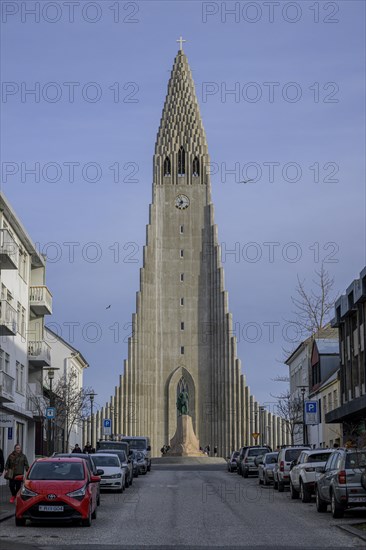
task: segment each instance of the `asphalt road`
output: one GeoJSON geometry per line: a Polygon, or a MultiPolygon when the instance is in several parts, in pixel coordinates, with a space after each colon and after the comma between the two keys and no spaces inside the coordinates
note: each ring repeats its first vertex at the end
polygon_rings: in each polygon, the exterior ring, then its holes
{"type": "Polygon", "coordinates": [[[259,487],[257,478],[244,479],[235,474],[229,474],[223,466],[188,468],[184,467],[160,466],[146,475],[135,479],[133,486],[120,495],[114,494],[103,494],[97,518],[89,529],[73,525],[28,525],[24,527],[15,527],[13,518],[2,522],[0,526],[0,550],[39,548],[43,550],[85,550],[111,550],[150,547],[165,549],[172,548],[227,547],[286,549],[293,548],[365,548],[365,542],[339,529],[339,524],[349,524],[366,518],[365,511],[349,513],[341,520],[333,520],[330,514],[318,514],[313,503],[304,505],[299,501],[291,501],[288,491],[280,494],[271,487],[259,487]]]}

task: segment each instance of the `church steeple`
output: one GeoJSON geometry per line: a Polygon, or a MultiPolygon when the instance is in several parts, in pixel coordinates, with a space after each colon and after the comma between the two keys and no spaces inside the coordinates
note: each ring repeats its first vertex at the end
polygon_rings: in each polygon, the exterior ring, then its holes
{"type": "Polygon", "coordinates": [[[162,114],[155,147],[154,164],[154,184],[158,185],[167,184],[209,184],[208,168],[209,163],[208,150],[206,138],[201,118],[193,79],[187,58],[181,48],[175,58],[168,86],[168,90],[162,114]]]}

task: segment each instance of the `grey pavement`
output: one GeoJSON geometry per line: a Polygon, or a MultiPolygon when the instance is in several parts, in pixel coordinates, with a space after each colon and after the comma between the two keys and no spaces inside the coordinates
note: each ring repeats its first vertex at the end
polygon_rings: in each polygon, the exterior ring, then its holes
{"type": "Polygon", "coordinates": [[[10,504],[9,501],[11,495],[9,490],[8,483],[0,485],[0,522],[1,522],[8,518],[14,516],[15,508],[14,504],[10,504]]]}
{"type": "Polygon", "coordinates": [[[165,550],[212,548],[266,548],[286,550],[292,549],[343,548],[365,548],[365,542],[355,536],[339,529],[339,524],[347,525],[366,518],[364,510],[347,514],[343,520],[334,520],[329,513],[317,514],[314,503],[303,504],[299,501],[292,501],[288,491],[284,493],[275,492],[272,487],[259,487],[257,478],[244,479],[234,474],[229,474],[223,466],[215,470],[198,465],[196,470],[187,470],[185,465],[167,465],[154,469],[147,475],[135,479],[133,486],[121,494],[103,494],[97,518],[89,529],[73,525],[28,525],[24,527],[15,527],[13,519],[1,523],[0,550],[18,550],[30,548],[66,550],[106,550],[151,548],[165,550]]]}

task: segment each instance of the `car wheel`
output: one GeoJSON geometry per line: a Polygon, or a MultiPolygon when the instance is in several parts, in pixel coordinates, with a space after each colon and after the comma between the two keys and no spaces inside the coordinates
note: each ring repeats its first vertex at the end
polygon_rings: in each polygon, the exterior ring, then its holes
{"type": "Polygon", "coordinates": [[[270,485],[269,484],[269,481],[266,474],[264,474],[263,484],[266,486],[270,485]]]}
{"type": "Polygon", "coordinates": [[[284,483],[282,482],[278,482],[278,492],[284,492],[284,483]]]}
{"type": "Polygon", "coordinates": [[[147,469],[142,472],[144,476],[145,475],[146,475],[148,470],[147,469]]]}
{"type": "Polygon", "coordinates": [[[96,519],[97,517],[97,505],[92,513],[91,517],[92,519],[96,519]]]}
{"type": "Polygon", "coordinates": [[[90,527],[92,523],[92,519],[91,508],[89,508],[89,513],[87,518],[82,520],[81,521],[81,525],[84,527],[90,527]]]}
{"type": "Polygon", "coordinates": [[[117,491],[117,493],[122,494],[124,491],[124,486],[122,483],[121,486],[117,491]]]}
{"type": "Polygon", "coordinates": [[[129,486],[129,480],[127,476],[125,478],[125,488],[126,490],[129,486]]]}
{"type": "Polygon", "coordinates": [[[245,469],[243,472],[243,476],[244,478],[248,478],[248,471],[245,469]]]}
{"type": "Polygon", "coordinates": [[[323,500],[320,495],[319,492],[318,488],[316,488],[316,508],[319,513],[323,513],[327,511],[327,505],[326,501],[323,500]]]}
{"type": "Polygon", "coordinates": [[[263,484],[263,480],[258,476],[258,480],[260,486],[261,485],[263,484]]]}
{"type": "Polygon", "coordinates": [[[133,482],[133,478],[132,474],[129,481],[129,485],[132,486],[133,482]]]}
{"type": "Polygon", "coordinates": [[[148,465],[147,470],[149,473],[151,470],[151,465],[152,464],[148,465]]]}
{"type": "Polygon", "coordinates": [[[344,515],[344,508],[336,499],[334,492],[332,492],[331,497],[331,510],[333,518],[342,518],[344,515]]]}
{"type": "Polygon", "coordinates": [[[307,503],[311,501],[311,494],[309,490],[304,483],[300,479],[300,496],[301,500],[303,503],[307,503]]]}
{"type": "Polygon", "coordinates": [[[299,497],[299,493],[294,487],[292,483],[292,481],[290,481],[290,489],[291,499],[298,499],[299,497]]]}
{"type": "Polygon", "coordinates": [[[18,526],[25,526],[26,522],[26,519],[22,518],[19,518],[15,517],[15,525],[18,526]]]}

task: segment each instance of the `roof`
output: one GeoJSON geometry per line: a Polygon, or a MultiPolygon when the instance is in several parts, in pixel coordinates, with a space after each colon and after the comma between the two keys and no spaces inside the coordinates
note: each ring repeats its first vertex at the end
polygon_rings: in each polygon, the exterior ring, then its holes
{"type": "Polygon", "coordinates": [[[56,339],[60,341],[65,345],[74,353],[75,353],[75,359],[79,359],[83,364],[84,362],[84,368],[90,367],[88,363],[83,356],[80,351],[73,347],[70,343],[63,339],[60,335],[56,333],[46,325],[44,328],[49,332],[54,335],[56,339]]]}
{"type": "Polygon", "coordinates": [[[318,339],[316,338],[315,340],[319,354],[322,355],[339,355],[339,340],[337,339],[328,339],[330,338],[318,339]]]}

